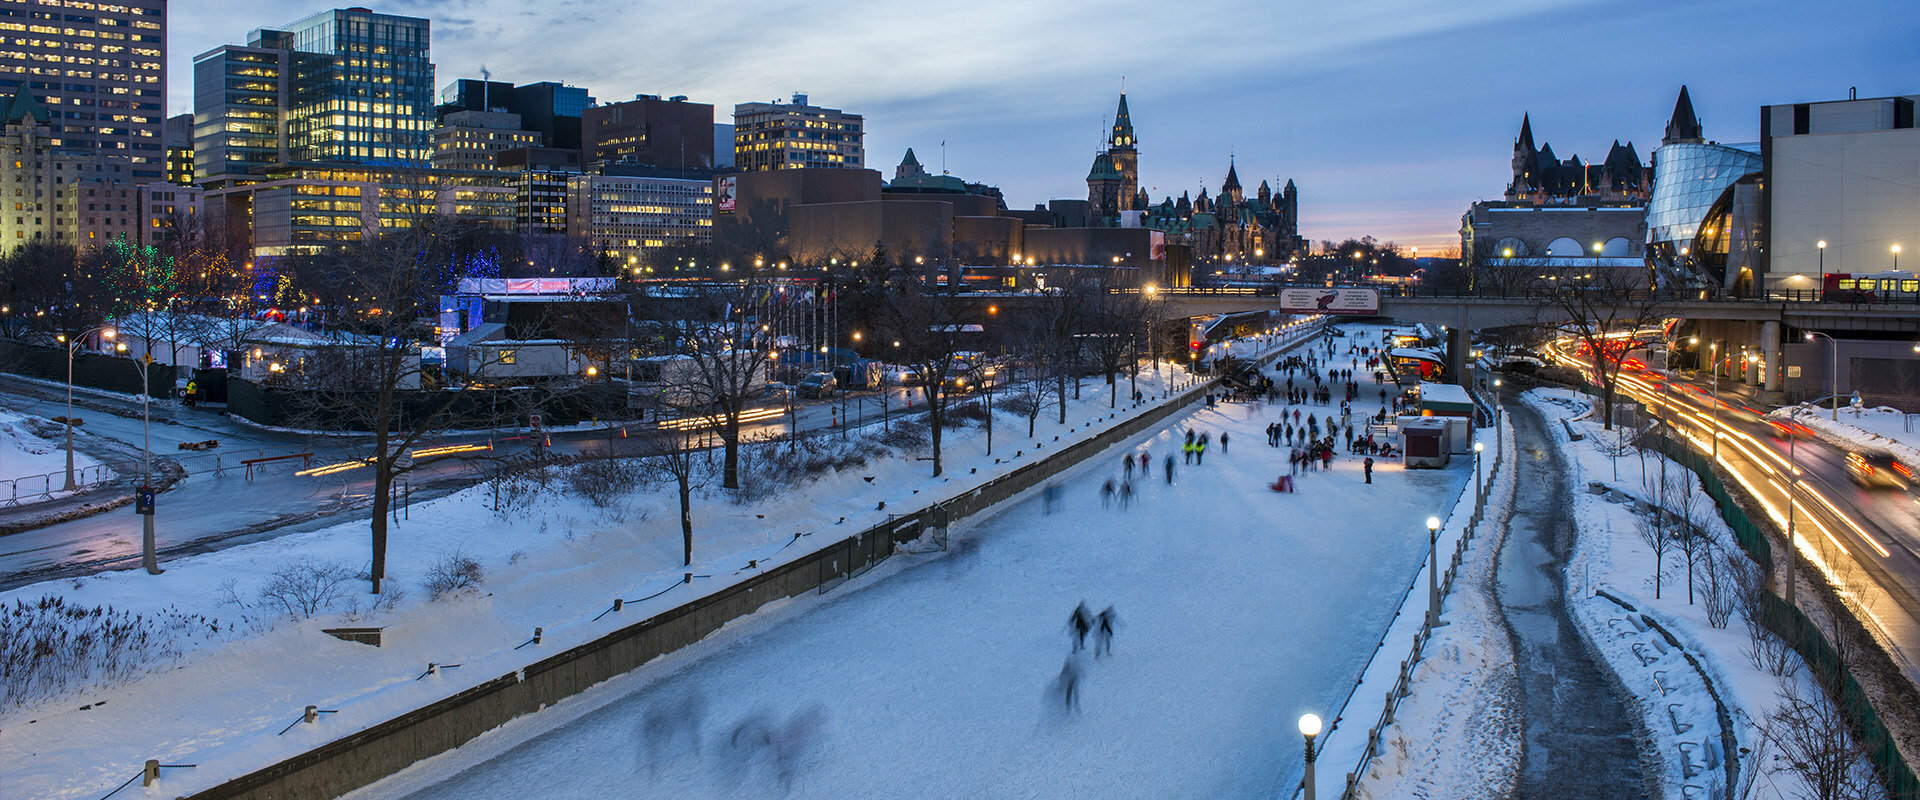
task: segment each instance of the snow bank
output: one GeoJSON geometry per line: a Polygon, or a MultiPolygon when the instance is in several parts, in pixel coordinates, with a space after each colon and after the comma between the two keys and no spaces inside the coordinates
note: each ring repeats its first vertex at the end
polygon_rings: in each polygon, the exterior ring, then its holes
{"type": "Polygon", "coordinates": [[[1841,407],[1835,420],[1831,409],[1814,405],[1799,405],[1781,408],[1769,413],[1769,417],[1792,420],[1816,430],[1828,438],[1859,449],[1886,450],[1906,464],[1920,464],[1920,431],[1908,432],[1908,414],[1892,407],[1859,408],[1841,407]]]}
{"type": "MultiPolygon", "coordinates": [[[[65,442],[42,438],[28,426],[28,417],[0,408],[0,482],[20,481],[20,494],[37,493],[47,487],[39,476],[65,472],[66,466],[65,442]]],[[[97,461],[76,449],[73,466],[78,470],[94,466],[97,461]]],[[[10,494],[10,486],[0,488],[0,502],[4,502],[10,494]]],[[[52,486],[57,487],[64,483],[64,474],[52,478],[52,486]]],[[[55,496],[62,495],[56,488],[55,496]]]]}

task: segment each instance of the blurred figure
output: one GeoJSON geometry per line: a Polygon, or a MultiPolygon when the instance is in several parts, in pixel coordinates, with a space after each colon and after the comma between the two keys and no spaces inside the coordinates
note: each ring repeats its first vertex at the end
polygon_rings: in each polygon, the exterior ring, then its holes
{"type": "Polygon", "coordinates": [[[641,724],[643,743],[650,772],[657,772],[660,763],[668,758],[676,746],[698,755],[701,749],[702,730],[706,708],[703,696],[696,692],[690,692],[654,703],[646,711],[641,724]]]}
{"type": "Polygon", "coordinates": [[[1118,623],[1118,618],[1114,607],[1110,605],[1097,615],[1095,631],[1095,653],[1096,659],[1104,654],[1112,654],[1112,638],[1118,623]]]}
{"type": "Polygon", "coordinates": [[[1086,638],[1094,624],[1094,617],[1083,601],[1078,604],[1070,616],[1069,623],[1070,630],[1075,636],[1073,651],[1077,653],[1084,648],[1086,638]]]}
{"type": "Polygon", "coordinates": [[[1074,657],[1069,656],[1056,680],[1054,690],[1062,699],[1065,711],[1072,712],[1077,710],[1078,700],[1078,684],[1080,677],[1080,670],[1074,657]]]}

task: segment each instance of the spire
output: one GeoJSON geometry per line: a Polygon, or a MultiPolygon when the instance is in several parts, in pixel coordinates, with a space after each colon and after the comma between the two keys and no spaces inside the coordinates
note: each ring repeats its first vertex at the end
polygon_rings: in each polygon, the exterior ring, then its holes
{"type": "Polygon", "coordinates": [[[1519,137],[1516,141],[1515,152],[1532,152],[1536,150],[1530,124],[1530,114],[1523,114],[1523,122],[1519,137]]]}
{"type": "Polygon", "coordinates": [[[1134,130],[1131,121],[1125,93],[1123,91],[1120,96],[1109,139],[1109,146],[1119,148],[1133,148],[1136,144],[1134,130]]]}
{"type": "Polygon", "coordinates": [[[20,86],[9,100],[0,103],[0,107],[5,109],[4,114],[0,114],[0,121],[9,122],[26,122],[30,119],[48,123],[50,119],[50,112],[30,94],[25,86],[20,86]]]}
{"type": "Polygon", "coordinates": [[[1680,142],[1703,142],[1701,127],[1692,105],[1687,87],[1683,85],[1681,89],[1671,118],[1662,141],[1662,145],[1680,142]]]}
{"type": "Polygon", "coordinates": [[[1230,157],[1230,167],[1223,187],[1223,191],[1229,189],[1236,190],[1242,188],[1237,175],[1236,169],[1232,159],[1230,157]]]}
{"type": "Polygon", "coordinates": [[[918,176],[922,176],[927,174],[924,168],[917,159],[912,148],[908,148],[902,162],[896,167],[896,180],[918,176]]]}

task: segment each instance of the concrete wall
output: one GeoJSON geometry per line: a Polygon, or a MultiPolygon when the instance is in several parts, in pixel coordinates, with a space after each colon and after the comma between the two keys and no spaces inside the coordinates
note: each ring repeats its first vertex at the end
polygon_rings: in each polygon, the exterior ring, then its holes
{"type": "Polygon", "coordinates": [[[1821,256],[1816,244],[1825,240],[1824,267],[1826,272],[1880,272],[1894,269],[1893,245],[1902,244],[1901,269],[1911,272],[1920,267],[1920,186],[1915,183],[1920,155],[1920,128],[1776,137],[1769,140],[1769,204],[1766,289],[1819,287],[1821,256]],[[1807,276],[1805,281],[1787,282],[1794,275],[1807,276]]]}
{"type": "MultiPolygon", "coordinates": [[[[456,748],[486,731],[642,665],[653,658],[692,644],[735,618],[754,612],[767,603],[813,590],[826,591],[891,555],[893,544],[917,539],[930,525],[947,524],[985,510],[1032,487],[1117,443],[1153,428],[1213,388],[1210,382],[1196,385],[1167,404],[1149,410],[1096,437],[1062,449],[949,502],[871,528],[736,585],[646,619],[430,705],[192,796],[192,800],[300,800],[332,798],[382,779],[419,760],[456,748]]],[[[1315,326],[1295,340],[1310,339],[1315,326]]]]}

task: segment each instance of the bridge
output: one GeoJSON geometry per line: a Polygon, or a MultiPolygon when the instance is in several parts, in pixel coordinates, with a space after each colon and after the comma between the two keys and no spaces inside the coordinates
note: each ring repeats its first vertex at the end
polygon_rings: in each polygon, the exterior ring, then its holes
{"type": "MultiPolygon", "coordinates": [[[[1781,325],[1813,330],[1872,331],[1920,335],[1920,303],[1826,303],[1818,291],[1783,291],[1749,297],[1691,296],[1667,292],[1635,292],[1594,297],[1593,307],[1623,309],[1622,317],[1637,317],[1641,308],[1650,316],[1716,321],[1731,332],[1729,342],[1754,345],[1768,365],[1780,365],[1781,325]]],[[[1522,325],[1553,325],[1570,321],[1569,310],[1579,304],[1559,302],[1559,296],[1545,291],[1504,294],[1442,291],[1401,287],[1379,287],[1379,316],[1446,327],[1448,372],[1456,381],[1464,379],[1471,331],[1522,325]]],[[[1281,311],[1280,297],[1249,288],[1219,288],[1157,289],[1168,317],[1193,316],[1262,310],[1281,311]]],[[[1768,390],[1778,390],[1776,370],[1768,370],[1768,390]]]]}

